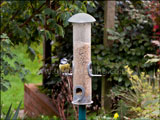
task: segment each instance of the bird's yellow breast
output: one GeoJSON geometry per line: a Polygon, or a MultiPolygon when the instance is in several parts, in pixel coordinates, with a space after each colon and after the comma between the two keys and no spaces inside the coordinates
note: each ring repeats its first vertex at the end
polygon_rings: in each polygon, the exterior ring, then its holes
{"type": "Polygon", "coordinates": [[[60,64],[59,67],[60,71],[63,72],[69,72],[70,68],[70,64],[60,64]]]}

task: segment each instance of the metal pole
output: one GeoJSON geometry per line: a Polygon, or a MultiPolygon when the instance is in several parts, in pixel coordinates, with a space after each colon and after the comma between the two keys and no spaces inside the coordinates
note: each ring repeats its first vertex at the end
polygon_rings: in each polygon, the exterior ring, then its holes
{"type": "Polygon", "coordinates": [[[84,105],[79,105],[79,120],[86,120],[86,106],[84,105]]]}

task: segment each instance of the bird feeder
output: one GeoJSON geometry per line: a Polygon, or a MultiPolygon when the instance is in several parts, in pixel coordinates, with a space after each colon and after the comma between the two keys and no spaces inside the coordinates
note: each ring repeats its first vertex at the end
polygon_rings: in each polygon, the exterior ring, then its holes
{"type": "Polygon", "coordinates": [[[74,104],[81,105],[85,105],[93,103],[92,100],[92,87],[91,76],[90,72],[91,72],[90,68],[91,62],[91,23],[97,21],[91,15],[84,13],[79,13],[73,16],[67,21],[72,22],[73,26],[73,63],[74,67],[73,72],[73,99],[72,103],[74,104]]]}

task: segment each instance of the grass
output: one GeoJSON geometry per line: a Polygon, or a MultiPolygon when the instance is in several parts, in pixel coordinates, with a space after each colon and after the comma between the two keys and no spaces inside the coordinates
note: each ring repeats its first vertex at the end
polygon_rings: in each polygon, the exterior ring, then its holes
{"type": "MultiPolygon", "coordinates": [[[[21,109],[25,108],[24,107],[24,83],[19,79],[18,74],[15,76],[6,76],[6,80],[7,79],[9,80],[11,84],[11,88],[7,89],[9,90],[5,92],[1,92],[1,96],[2,112],[6,113],[8,110],[10,105],[12,104],[12,108],[15,110],[18,106],[18,105],[22,100],[21,109]]],[[[25,63],[25,68],[29,70],[30,71],[27,75],[26,78],[28,83],[41,83],[42,81],[42,75],[37,75],[37,73],[39,69],[42,65],[42,62],[37,58],[36,57],[34,61],[31,61],[27,53],[26,55],[27,45],[23,45],[21,44],[17,46],[16,46],[13,48],[10,49],[17,55],[17,61],[21,61],[24,65],[25,63]]],[[[34,44],[32,47],[41,54],[39,55],[42,56],[42,44],[40,45],[34,44]]],[[[8,62],[11,64],[13,64],[13,61],[9,60],[8,62]]]]}

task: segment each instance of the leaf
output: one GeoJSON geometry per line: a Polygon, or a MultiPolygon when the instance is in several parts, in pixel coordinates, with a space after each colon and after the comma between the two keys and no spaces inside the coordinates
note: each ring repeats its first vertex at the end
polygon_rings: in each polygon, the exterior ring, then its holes
{"type": "Polygon", "coordinates": [[[123,44],[124,43],[124,39],[122,38],[120,38],[119,41],[123,44]]]}
{"type": "Polygon", "coordinates": [[[96,47],[100,50],[104,50],[105,46],[104,48],[104,45],[99,45],[96,47]]]}
{"type": "Polygon", "coordinates": [[[11,87],[11,85],[9,81],[7,80],[3,80],[5,79],[1,78],[0,88],[2,88],[0,90],[4,91],[4,92],[8,90],[9,87],[11,87]]]}
{"type": "Polygon", "coordinates": [[[126,29],[130,31],[132,29],[131,26],[127,26],[126,29]]]}
{"type": "Polygon", "coordinates": [[[87,10],[87,9],[85,5],[83,3],[81,7],[82,9],[86,14],[87,10]]]}
{"type": "Polygon", "coordinates": [[[46,40],[51,40],[51,35],[49,31],[47,30],[45,30],[46,40]]]}
{"type": "Polygon", "coordinates": [[[65,27],[69,25],[68,19],[69,19],[71,15],[70,14],[72,13],[66,12],[61,14],[61,18],[63,21],[63,26],[65,27]]]}
{"type": "Polygon", "coordinates": [[[107,51],[102,51],[101,55],[102,53],[102,56],[105,56],[107,53],[107,51]]]}
{"type": "Polygon", "coordinates": [[[2,4],[1,2],[0,7],[2,7],[6,5],[7,5],[8,2],[4,1],[2,1],[2,4]]]}
{"type": "Polygon", "coordinates": [[[152,104],[160,103],[159,102],[159,98],[158,98],[154,100],[153,99],[152,104]]]}
{"type": "Polygon", "coordinates": [[[102,57],[98,55],[97,58],[97,60],[101,60],[100,61],[104,59],[102,57]]]}
{"type": "Polygon", "coordinates": [[[151,63],[159,62],[160,60],[160,58],[152,58],[154,59],[149,59],[146,63],[152,62],[151,63]]]}
{"type": "Polygon", "coordinates": [[[143,107],[147,107],[148,105],[152,103],[152,100],[148,100],[144,102],[146,103],[143,104],[143,107]]]}
{"type": "Polygon", "coordinates": [[[63,37],[64,37],[64,31],[62,27],[62,26],[57,24],[57,29],[56,30],[57,34],[58,34],[63,37]]]}
{"type": "Polygon", "coordinates": [[[55,18],[56,16],[56,11],[52,10],[51,16],[53,17],[51,18],[55,18]]]}
{"type": "Polygon", "coordinates": [[[47,24],[51,27],[50,28],[55,26],[56,22],[54,19],[51,18],[47,20],[47,24]]]}
{"type": "Polygon", "coordinates": [[[108,29],[106,31],[110,34],[112,35],[116,32],[112,29],[108,29]]]}
{"type": "Polygon", "coordinates": [[[8,58],[13,59],[13,58],[12,54],[8,53],[6,53],[6,55],[8,58]]]}
{"type": "Polygon", "coordinates": [[[29,53],[29,56],[32,61],[35,59],[36,54],[34,50],[35,49],[33,49],[30,47],[28,47],[27,53],[29,53]]]}
{"type": "Polygon", "coordinates": [[[19,76],[22,80],[24,78],[24,74],[21,72],[20,71],[19,76]]]}
{"type": "Polygon", "coordinates": [[[39,15],[39,17],[42,23],[42,25],[45,25],[45,17],[43,15],[39,15]]]}
{"type": "Polygon", "coordinates": [[[7,114],[5,118],[5,120],[10,120],[10,113],[11,115],[10,111],[11,113],[12,104],[11,104],[8,110],[7,114]]]}
{"type": "Polygon", "coordinates": [[[143,57],[148,57],[146,56],[153,58],[153,57],[157,57],[157,55],[151,54],[147,54],[143,57]]]}
{"type": "Polygon", "coordinates": [[[127,88],[130,84],[130,81],[128,80],[125,81],[125,85],[127,88]]]}
{"type": "Polygon", "coordinates": [[[8,87],[7,87],[3,84],[0,83],[1,90],[0,88],[0,90],[4,92],[8,90],[8,87]]]}
{"type": "Polygon", "coordinates": [[[118,40],[120,38],[116,36],[108,36],[108,39],[111,40],[118,40]]]}
{"type": "Polygon", "coordinates": [[[21,101],[12,119],[12,120],[16,120],[17,119],[20,108],[22,101],[21,101]]]}
{"type": "Polygon", "coordinates": [[[122,77],[119,77],[118,82],[121,82],[123,80],[122,77]]]}
{"type": "Polygon", "coordinates": [[[44,11],[45,15],[49,15],[52,14],[52,9],[50,8],[46,8],[44,11]]]}
{"type": "Polygon", "coordinates": [[[8,34],[2,33],[4,34],[0,35],[0,38],[3,39],[8,39],[10,38],[6,35],[8,34]]]}
{"type": "Polygon", "coordinates": [[[101,51],[99,49],[95,49],[94,52],[96,54],[97,54],[101,51]]]}
{"type": "Polygon", "coordinates": [[[4,71],[4,75],[7,76],[9,72],[6,68],[4,71]]]}
{"type": "Polygon", "coordinates": [[[159,115],[159,110],[156,110],[151,113],[157,116],[159,115]]]}

